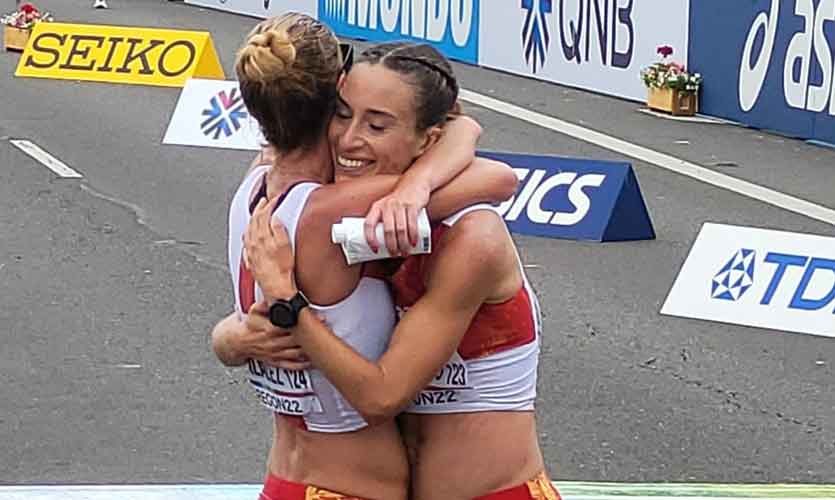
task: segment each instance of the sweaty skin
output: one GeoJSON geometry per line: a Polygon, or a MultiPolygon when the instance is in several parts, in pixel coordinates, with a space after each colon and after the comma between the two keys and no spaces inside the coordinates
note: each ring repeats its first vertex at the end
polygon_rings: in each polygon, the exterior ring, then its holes
{"type": "MultiPolygon", "coordinates": [[[[394,423],[346,434],[326,435],[303,431],[283,418],[277,418],[273,447],[270,454],[269,469],[274,475],[299,482],[322,485],[335,490],[367,497],[370,492],[388,492],[384,498],[398,498],[398,491],[405,491],[407,466],[394,423]],[[361,449],[365,459],[347,464],[337,457],[359,453],[361,449]]],[[[338,246],[329,244],[331,224],[343,216],[361,214],[376,200],[394,188],[410,193],[409,182],[419,184],[427,178],[417,164],[410,172],[415,172],[399,180],[393,176],[382,176],[354,181],[347,184],[324,186],[314,192],[301,218],[298,236],[300,283],[313,302],[327,304],[341,300],[354,286],[359,277],[358,268],[346,268],[343,274],[334,273],[334,267],[318,265],[323,259],[345,268],[338,246]]],[[[250,358],[260,359],[267,358],[279,365],[283,361],[297,364],[300,352],[282,335],[262,322],[256,330],[250,328],[264,310],[257,310],[246,316],[247,323],[242,323],[236,315],[232,315],[219,323],[213,334],[213,344],[219,358],[229,365],[238,365],[250,358]],[[269,358],[269,354],[286,347],[292,348],[287,358],[269,358]]],[[[439,189],[429,205],[430,215],[442,217],[476,200],[488,198],[495,202],[508,197],[515,189],[516,178],[507,166],[486,160],[478,160],[446,187],[439,189]]],[[[441,154],[448,161],[455,153],[443,149],[439,143],[436,153],[427,153],[425,161],[433,161],[432,154],[441,154]]],[[[433,168],[432,175],[451,177],[448,173],[433,168]]],[[[250,263],[256,258],[248,251],[250,263]]],[[[470,155],[475,148],[471,140],[470,155]]],[[[416,191],[428,190],[421,185],[416,191]]],[[[291,180],[283,179],[285,186],[291,180]]],[[[459,140],[455,148],[462,147],[459,140]]]]}

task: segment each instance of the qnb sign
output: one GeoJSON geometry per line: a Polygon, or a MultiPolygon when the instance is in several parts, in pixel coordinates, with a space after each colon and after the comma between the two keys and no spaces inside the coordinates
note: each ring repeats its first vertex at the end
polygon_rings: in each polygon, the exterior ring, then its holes
{"type": "Polygon", "coordinates": [[[545,64],[551,38],[550,33],[559,33],[559,41],[562,53],[566,61],[573,61],[579,64],[594,61],[617,68],[628,68],[632,61],[635,42],[635,31],[633,19],[633,10],[634,0],[625,3],[617,0],[522,0],[521,5],[526,14],[522,32],[523,44],[526,58],[536,73],[536,67],[545,64]],[[554,25],[549,27],[549,19],[554,25]]]}
{"type": "Polygon", "coordinates": [[[833,41],[828,39],[829,27],[835,20],[835,0],[819,0],[816,9],[812,0],[772,0],[770,11],[759,13],[752,24],[745,43],[740,66],[739,89],[739,102],[742,110],[749,111],[756,105],[776,52],[785,56],[775,60],[783,63],[782,73],[785,102],[790,107],[819,113],[828,109],[829,114],[835,116],[835,67],[831,45],[833,41]],[[778,35],[781,4],[786,8],[794,7],[794,16],[802,21],[802,29],[793,34],[786,47],[777,47],[778,35]],[[819,82],[811,83],[813,58],[819,72],[819,82]],[[757,45],[761,50],[755,52],[757,45]]]}
{"type": "Polygon", "coordinates": [[[495,159],[511,165],[520,182],[516,195],[498,207],[497,211],[502,215],[512,232],[547,237],[599,241],[654,239],[654,232],[635,177],[630,165],[625,163],[595,161],[547,156],[479,152],[479,156],[495,159]]]}
{"type": "Polygon", "coordinates": [[[447,56],[474,63],[478,61],[479,0],[319,0],[319,16],[340,35],[377,41],[411,39],[436,45],[447,56]]]}

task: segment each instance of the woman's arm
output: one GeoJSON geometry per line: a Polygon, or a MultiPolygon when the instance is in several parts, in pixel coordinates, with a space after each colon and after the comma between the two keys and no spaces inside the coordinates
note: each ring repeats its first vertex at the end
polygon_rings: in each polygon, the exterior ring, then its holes
{"type": "Polygon", "coordinates": [[[268,306],[263,303],[256,303],[242,320],[235,311],[221,320],[213,328],[211,335],[212,348],[216,356],[224,365],[233,367],[245,364],[248,359],[257,359],[277,367],[293,370],[303,369],[309,366],[295,340],[285,332],[271,324],[267,317],[268,306]]]}
{"type": "MultiPolygon", "coordinates": [[[[450,234],[441,253],[436,258],[426,292],[397,325],[388,349],[377,362],[367,360],[338,337],[307,308],[302,310],[298,324],[292,329],[293,337],[313,363],[369,423],[376,423],[393,417],[403,409],[420,389],[426,386],[456,349],[477,311],[506,277],[507,249],[505,244],[506,234],[503,222],[492,214],[462,220],[450,234]]],[[[267,243],[259,247],[258,252],[269,254],[267,259],[283,263],[279,275],[283,277],[273,283],[277,298],[290,298],[297,292],[292,277],[292,252],[286,232],[281,225],[265,221],[259,226],[270,225],[267,243]]]]}
{"type": "Polygon", "coordinates": [[[240,337],[239,333],[244,324],[238,317],[237,313],[234,312],[229,315],[218,322],[212,330],[211,335],[211,345],[216,356],[225,366],[240,366],[246,363],[248,357],[244,352],[244,347],[241,343],[237,341],[240,337]]]}

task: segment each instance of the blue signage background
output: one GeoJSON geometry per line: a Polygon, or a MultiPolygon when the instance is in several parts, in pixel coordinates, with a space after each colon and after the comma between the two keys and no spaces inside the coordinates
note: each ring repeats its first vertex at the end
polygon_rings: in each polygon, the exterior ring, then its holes
{"type": "Polygon", "coordinates": [[[822,24],[822,33],[815,33],[818,18],[829,16],[820,8],[823,0],[749,0],[745,1],[711,0],[691,1],[689,56],[689,69],[701,73],[704,77],[701,99],[701,111],[707,114],[723,117],[758,128],[773,130],[792,136],[835,143],[835,117],[830,114],[832,87],[835,83],[835,78],[824,79],[822,68],[818,60],[818,52],[826,59],[826,47],[816,47],[819,41],[825,39],[829,52],[829,72],[833,72],[832,57],[835,53],[835,22],[827,19],[822,24]],[[802,81],[803,59],[797,59],[798,55],[808,60],[808,87],[803,98],[802,110],[787,103],[784,72],[791,71],[791,80],[802,81]],[[810,88],[819,87],[828,88],[830,97],[822,111],[808,111],[810,88]],[[748,99],[755,99],[750,110],[745,110],[740,102],[741,86],[741,71],[748,72],[748,99]],[[807,52],[808,45],[795,43],[793,54],[790,49],[795,34],[808,32],[811,39],[811,50],[807,52]],[[813,6],[807,27],[806,18],[795,13],[796,6],[808,8],[808,3],[813,6]],[[755,90],[760,79],[756,73],[757,63],[766,68],[759,93],[755,90]],[[750,36],[753,42],[750,57],[743,62],[746,43],[750,36]],[[778,11],[774,30],[770,30],[769,21],[773,22],[775,4],[778,11]],[[773,35],[773,48],[770,54],[765,49],[773,35]]]}
{"type": "Polygon", "coordinates": [[[488,152],[479,151],[478,156],[489,158],[504,162],[515,168],[529,170],[520,182],[516,197],[503,215],[511,231],[515,233],[564,239],[599,241],[617,241],[655,239],[655,233],[636,178],[630,164],[625,162],[599,161],[551,156],[488,152]],[[547,190],[535,209],[560,214],[578,213],[582,218],[574,224],[564,225],[531,221],[528,206],[536,202],[536,192],[540,186],[547,190]],[[573,173],[577,175],[571,181],[549,188],[545,183],[559,173],[573,173]],[[606,176],[598,185],[582,185],[584,176],[606,176]],[[583,194],[590,202],[586,213],[582,204],[583,194]],[[515,220],[510,220],[514,212],[519,213],[515,220]],[[535,171],[545,171],[535,176],[535,171]]]}
{"type": "Polygon", "coordinates": [[[408,40],[433,45],[449,58],[473,64],[478,64],[480,21],[480,0],[318,0],[318,16],[340,36],[377,42],[403,40],[408,40]],[[439,41],[427,40],[426,34],[429,4],[439,5],[439,2],[446,4],[447,17],[443,36],[439,41]],[[472,9],[472,16],[466,43],[460,47],[453,37],[452,25],[453,11],[452,6],[455,2],[463,9],[468,8],[472,9]],[[412,5],[424,5],[424,17],[423,36],[415,36],[412,29],[412,5]],[[397,20],[392,29],[387,31],[383,22],[383,9],[387,6],[394,8],[399,5],[397,20]],[[357,13],[353,24],[349,22],[349,5],[364,11],[357,13]],[[403,33],[404,10],[408,8],[406,34],[403,33]],[[365,20],[366,27],[360,26],[358,20],[360,16],[365,20]],[[376,20],[376,28],[370,28],[372,18],[376,20]]]}

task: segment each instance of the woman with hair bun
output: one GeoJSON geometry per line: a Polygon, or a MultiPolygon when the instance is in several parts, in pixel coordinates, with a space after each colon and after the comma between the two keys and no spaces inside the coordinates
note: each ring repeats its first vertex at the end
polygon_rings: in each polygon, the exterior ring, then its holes
{"type": "MultiPolygon", "coordinates": [[[[400,320],[385,352],[374,358],[362,356],[328,324],[307,310],[302,310],[290,332],[312,362],[369,423],[385,425],[400,414],[401,431],[410,451],[411,500],[559,500],[559,495],[548,478],[539,444],[534,408],[541,333],[541,322],[536,294],[530,287],[513,241],[501,216],[490,205],[469,206],[432,227],[432,253],[408,256],[391,279],[400,320]]],[[[354,175],[366,175],[397,154],[397,146],[368,125],[375,124],[390,129],[430,126],[439,121],[457,99],[458,87],[447,59],[430,46],[405,43],[376,45],[360,55],[341,85],[336,112],[329,133],[337,170],[350,169],[354,175]],[[397,112],[403,94],[412,113],[397,112]]],[[[265,213],[255,215],[246,247],[254,258],[252,270],[262,287],[273,297],[286,298],[294,296],[292,248],[281,227],[270,225],[265,213]]]]}
{"type": "Polygon", "coordinates": [[[390,234],[406,236],[414,215],[432,193],[427,208],[431,219],[438,220],[477,201],[501,201],[514,193],[517,180],[508,166],[473,157],[481,127],[467,117],[419,125],[415,122],[410,88],[388,88],[389,116],[374,115],[364,128],[389,146],[388,154],[373,166],[382,174],[407,171],[402,175],[377,175],[353,180],[350,170],[358,164],[350,161],[340,177],[347,180],[334,185],[333,155],[326,132],[336,105],[337,85],[344,66],[336,37],[325,25],[307,15],[290,13],[258,23],[238,53],[235,67],[244,101],[259,123],[269,146],[270,165],[253,165],[234,195],[229,212],[229,264],[235,298],[235,312],[220,322],[212,332],[212,346],[219,360],[229,366],[248,366],[250,384],[261,402],[274,413],[274,433],[261,500],[366,499],[405,500],[408,495],[409,469],[402,440],[393,420],[372,427],[318,370],[311,368],[291,339],[276,326],[290,327],[301,310],[313,311],[331,326],[335,336],[366,359],[375,360],[386,348],[395,324],[394,303],[378,265],[346,266],[340,248],[330,242],[330,227],[344,216],[364,216],[375,202],[385,197],[385,204],[376,204],[390,234]],[[262,249],[251,237],[255,221],[269,223],[271,216],[280,219],[295,250],[295,281],[303,292],[290,297],[274,297],[262,290],[262,277],[281,270],[264,265],[262,254],[245,251],[241,241],[262,249]],[[261,272],[257,281],[250,268],[261,272]]]}

